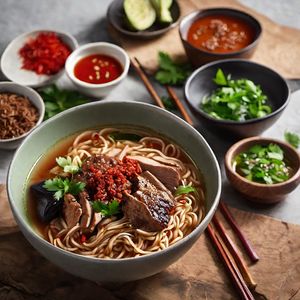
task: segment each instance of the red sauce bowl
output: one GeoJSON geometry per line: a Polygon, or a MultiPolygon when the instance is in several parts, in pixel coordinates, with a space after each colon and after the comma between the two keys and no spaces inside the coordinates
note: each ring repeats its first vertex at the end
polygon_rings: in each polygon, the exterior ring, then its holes
{"type": "Polygon", "coordinates": [[[96,43],[91,43],[80,46],[69,56],[66,62],[65,67],[67,75],[80,92],[86,95],[96,98],[102,98],[109,94],[112,90],[126,78],[130,64],[130,60],[125,50],[115,44],[104,42],[98,42],[96,43]]]}
{"type": "Polygon", "coordinates": [[[252,56],[258,44],[263,29],[257,19],[246,13],[238,10],[227,8],[212,8],[193,12],[182,19],[179,28],[179,33],[186,53],[191,63],[196,67],[212,61],[229,58],[248,58],[252,56]]]}

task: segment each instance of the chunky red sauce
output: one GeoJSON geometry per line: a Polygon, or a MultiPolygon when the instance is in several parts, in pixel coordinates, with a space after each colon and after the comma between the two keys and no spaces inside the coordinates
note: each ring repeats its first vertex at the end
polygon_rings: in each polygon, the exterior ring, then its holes
{"type": "Polygon", "coordinates": [[[240,19],[228,16],[218,15],[211,15],[199,19],[192,24],[188,32],[187,41],[194,46],[203,50],[215,53],[225,53],[234,52],[246,47],[254,41],[254,31],[248,23],[240,19]]]}
{"type": "Polygon", "coordinates": [[[80,80],[89,83],[96,84],[100,84],[109,82],[114,80],[119,77],[123,73],[123,69],[120,63],[116,59],[112,57],[107,55],[98,54],[94,54],[85,57],[78,61],[74,69],[74,75],[80,80]]]}

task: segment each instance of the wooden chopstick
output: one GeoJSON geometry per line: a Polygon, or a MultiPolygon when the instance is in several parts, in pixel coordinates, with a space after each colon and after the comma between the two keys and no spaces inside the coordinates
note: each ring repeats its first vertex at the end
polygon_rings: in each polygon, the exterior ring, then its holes
{"type": "Polygon", "coordinates": [[[220,209],[222,213],[226,219],[228,223],[229,223],[241,242],[245,250],[252,262],[257,262],[259,259],[259,257],[254,249],[251,245],[247,238],[245,236],[241,231],[235,220],[229,211],[226,204],[221,200],[219,206],[220,209]]]}
{"type": "Polygon", "coordinates": [[[221,241],[215,233],[211,225],[209,224],[206,231],[208,235],[216,249],[219,255],[225,266],[231,277],[241,296],[246,300],[255,300],[253,296],[244,281],[243,278],[230,257],[229,253],[225,250],[226,248],[222,245],[221,241]]]}
{"type": "Polygon", "coordinates": [[[173,100],[184,118],[190,125],[194,126],[193,122],[183,105],[182,103],[177,96],[175,92],[170,86],[166,86],[167,92],[168,90],[169,95],[173,100]]]}
{"type": "Polygon", "coordinates": [[[154,100],[157,104],[160,107],[164,109],[165,109],[165,107],[161,99],[155,90],[148,78],[146,74],[142,68],[138,60],[135,57],[131,59],[131,63],[135,70],[138,74],[142,80],[145,86],[154,100]]]}
{"type": "MultiPolygon", "coordinates": [[[[215,234],[213,229],[212,229],[211,225],[208,225],[207,231],[210,237],[218,252],[222,258],[222,260],[230,274],[235,284],[238,288],[240,292],[244,299],[254,299],[237,267],[234,263],[230,258],[230,254],[225,251],[226,247],[223,246],[218,238],[215,234]]],[[[135,58],[131,60],[132,64],[148,90],[151,95],[156,102],[161,108],[165,108],[164,104],[155,90],[147,76],[138,60],[135,58]]],[[[168,92],[170,96],[174,101],[177,106],[181,112],[186,121],[191,125],[194,125],[191,119],[181,103],[173,89],[169,87],[167,87],[168,92]]],[[[248,275],[247,281],[248,279],[251,286],[256,286],[255,282],[250,280],[248,275]]],[[[249,274],[244,263],[243,273],[249,274]]],[[[240,256],[236,250],[233,255],[236,256],[240,256]]],[[[241,261],[241,257],[236,261],[241,261]]],[[[213,218],[218,221],[216,216],[213,218]]]]}
{"type": "Polygon", "coordinates": [[[237,248],[229,236],[226,232],[224,226],[223,226],[215,215],[214,217],[213,215],[213,223],[217,229],[220,235],[224,241],[226,245],[237,265],[239,269],[249,288],[253,290],[256,288],[257,284],[253,279],[244,261],[240,255],[237,248]]]}

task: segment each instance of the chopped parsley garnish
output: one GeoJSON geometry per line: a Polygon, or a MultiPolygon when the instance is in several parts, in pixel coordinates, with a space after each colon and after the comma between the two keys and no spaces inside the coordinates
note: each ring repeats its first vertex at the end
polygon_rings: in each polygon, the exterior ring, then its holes
{"type": "Polygon", "coordinates": [[[76,195],[84,189],[85,185],[85,183],[81,182],[77,182],[73,181],[68,178],[62,179],[64,178],[54,177],[56,178],[46,180],[43,185],[43,187],[47,190],[51,192],[55,192],[53,197],[57,200],[60,200],[65,194],[69,193],[73,195],[76,195]]]}
{"type": "Polygon", "coordinates": [[[100,201],[93,201],[92,203],[92,207],[94,211],[100,213],[106,217],[108,217],[120,213],[120,208],[119,203],[118,201],[114,199],[113,201],[106,204],[100,201]]]}
{"type": "Polygon", "coordinates": [[[178,186],[175,192],[175,196],[178,196],[179,195],[193,193],[191,192],[197,193],[197,190],[192,186],[178,186]]]}
{"type": "Polygon", "coordinates": [[[287,142],[295,148],[297,149],[299,147],[300,143],[300,136],[298,134],[286,131],[284,134],[285,141],[287,142]]]}
{"type": "Polygon", "coordinates": [[[163,52],[159,52],[159,68],[155,75],[155,79],[160,83],[164,85],[166,84],[171,85],[182,85],[190,74],[191,74],[192,70],[191,66],[189,64],[183,63],[185,64],[175,63],[167,53],[163,52]]]}
{"type": "Polygon", "coordinates": [[[261,145],[256,145],[252,146],[249,150],[241,153],[235,158],[234,162],[236,170],[240,175],[251,181],[266,184],[273,184],[282,182],[287,180],[290,176],[290,169],[284,160],[284,153],[282,149],[276,144],[270,144],[265,146],[261,145]]]}
{"type": "Polygon", "coordinates": [[[218,119],[223,119],[237,121],[243,121],[251,119],[264,117],[272,112],[272,108],[267,103],[267,96],[264,94],[259,85],[255,85],[253,81],[246,79],[242,79],[232,80],[230,73],[226,77],[222,70],[219,68],[213,81],[219,86],[210,96],[205,97],[200,105],[201,109],[212,117],[218,119]]]}
{"type": "Polygon", "coordinates": [[[69,157],[60,157],[56,158],[56,161],[59,166],[62,167],[65,173],[75,174],[76,173],[80,170],[79,166],[73,163],[71,157],[67,156],[69,157]]]}

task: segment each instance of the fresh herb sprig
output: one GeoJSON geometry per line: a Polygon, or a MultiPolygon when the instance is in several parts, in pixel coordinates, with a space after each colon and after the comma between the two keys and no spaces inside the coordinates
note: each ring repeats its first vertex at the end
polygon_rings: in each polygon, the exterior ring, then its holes
{"type": "Polygon", "coordinates": [[[197,190],[192,186],[178,186],[175,192],[175,196],[182,195],[182,194],[197,193],[197,190]]]}
{"type": "Polygon", "coordinates": [[[120,206],[118,201],[114,199],[114,200],[106,204],[100,201],[93,201],[92,203],[92,207],[94,211],[100,213],[106,217],[108,217],[120,213],[120,206]]]}
{"type": "Polygon", "coordinates": [[[69,193],[73,195],[76,195],[80,193],[84,189],[85,185],[85,183],[81,182],[77,182],[73,181],[68,178],[62,179],[64,178],[54,177],[56,178],[46,180],[43,185],[43,187],[47,190],[51,192],[55,192],[53,197],[57,200],[60,200],[65,194],[69,193]]]}
{"type": "Polygon", "coordinates": [[[161,99],[166,109],[170,111],[174,111],[173,112],[177,110],[177,108],[175,104],[174,103],[174,102],[170,97],[166,96],[162,96],[161,99]]]}
{"type": "Polygon", "coordinates": [[[204,98],[200,106],[201,110],[202,109],[212,117],[218,119],[223,119],[237,121],[243,121],[251,119],[263,117],[272,112],[271,106],[267,104],[267,97],[263,92],[259,85],[255,85],[253,81],[246,79],[242,79],[232,80],[230,73],[226,77],[222,70],[219,68],[213,81],[219,86],[210,96],[204,98]]]}
{"type": "Polygon", "coordinates": [[[56,85],[52,85],[39,90],[39,92],[45,103],[45,114],[44,121],[63,111],[72,107],[86,103],[88,100],[80,94],[78,92],[69,90],[59,89],[56,85]]]}
{"type": "Polygon", "coordinates": [[[290,174],[290,169],[284,160],[284,153],[280,146],[271,143],[271,144],[265,146],[263,145],[256,145],[252,146],[249,150],[241,153],[236,157],[234,161],[236,170],[240,175],[251,181],[267,184],[272,184],[279,183],[285,181],[289,178],[290,174]]]}
{"type": "Polygon", "coordinates": [[[192,70],[191,66],[190,65],[185,63],[183,64],[178,63],[174,62],[168,54],[164,52],[159,52],[159,68],[155,75],[155,79],[160,83],[164,85],[166,84],[171,85],[182,85],[190,74],[191,74],[192,70]]]}
{"type": "Polygon", "coordinates": [[[56,161],[58,165],[62,168],[65,173],[76,174],[80,169],[80,167],[78,165],[74,164],[71,158],[71,157],[67,156],[69,157],[60,157],[56,158],[56,161]]]}
{"type": "Polygon", "coordinates": [[[298,134],[291,132],[286,131],[284,134],[285,141],[287,142],[295,148],[299,148],[300,142],[300,136],[298,134]]]}

